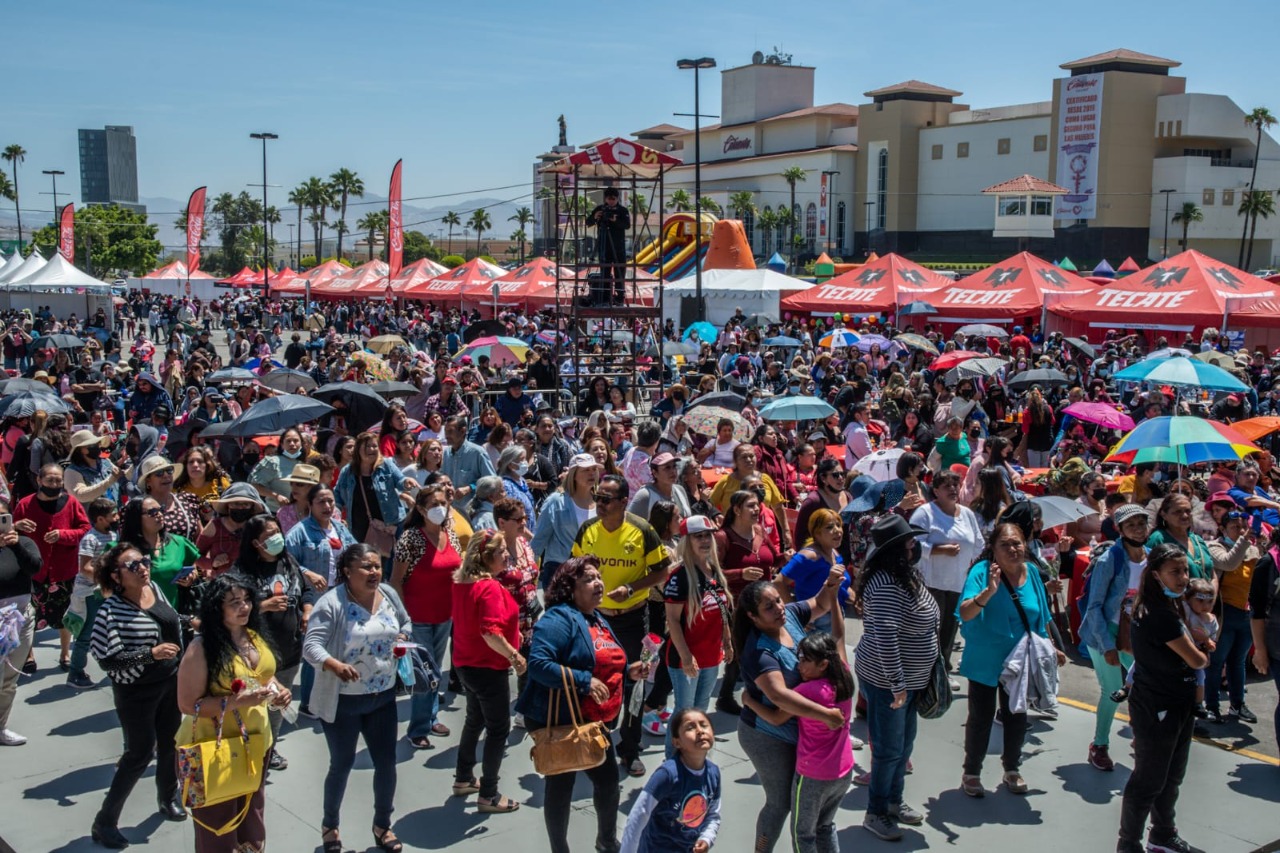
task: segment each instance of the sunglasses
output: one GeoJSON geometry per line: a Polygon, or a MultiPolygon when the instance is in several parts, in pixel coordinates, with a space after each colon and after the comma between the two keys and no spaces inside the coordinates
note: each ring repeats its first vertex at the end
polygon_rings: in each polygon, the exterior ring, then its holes
{"type": "Polygon", "coordinates": [[[1242,521],[1250,519],[1250,516],[1242,512],[1233,510],[1226,513],[1224,517],[1224,521],[1240,520],[1242,521]]]}
{"type": "Polygon", "coordinates": [[[153,518],[158,518],[163,516],[163,510],[160,508],[154,508],[156,509],[144,510],[143,515],[153,518]]]}
{"type": "Polygon", "coordinates": [[[1193,596],[1195,600],[1210,602],[1215,601],[1216,597],[1214,594],[1208,593],[1198,593],[1193,596]]]}
{"type": "Polygon", "coordinates": [[[150,571],[152,567],[152,559],[145,557],[121,563],[119,567],[133,573],[140,573],[143,571],[150,571]]]}
{"type": "Polygon", "coordinates": [[[607,504],[621,499],[611,495],[607,495],[596,492],[597,493],[593,493],[593,497],[597,503],[607,504]]]}

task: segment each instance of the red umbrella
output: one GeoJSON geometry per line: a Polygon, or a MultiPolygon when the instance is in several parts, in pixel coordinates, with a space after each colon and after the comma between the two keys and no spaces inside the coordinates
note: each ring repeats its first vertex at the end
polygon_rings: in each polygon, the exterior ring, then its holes
{"type": "Polygon", "coordinates": [[[957,350],[951,352],[943,353],[930,365],[930,369],[936,371],[945,371],[962,363],[970,359],[976,358],[982,355],[974,351],[957,350]]]}

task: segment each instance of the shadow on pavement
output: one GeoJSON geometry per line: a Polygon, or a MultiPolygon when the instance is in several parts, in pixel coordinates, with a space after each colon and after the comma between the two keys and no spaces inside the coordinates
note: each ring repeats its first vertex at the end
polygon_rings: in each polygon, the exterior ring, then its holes
{"type": "MultiPolygon", "coordinates": [[[[121,833],[133,844],[147,844],[152,835],[163,825],[164,819],[159,815],[154,813],[145,820],[135,826],[119,826],[121,833]]],[[[85,826],[86,834],[67,843],[67,844],[50,851],[50,853],[79,853],[83,851],[100,851],[104,849],[93,842],[87,831],[89,827],[85,826]]]]}
{"type": "Polygon", "coordinates": [[[406,847],[426,849],[445,849],[489,832],[486,824],[488,819],[502,820],[504,815],[480,815],[475,810],[474,799],[449,797],[443,804],[413,811],[395,822],[394,830],[406,847]]]}
{"type": "Polygon", "coordinates": [[[1259,763],[1247,763],[1240,765],[1229,774],[1228,787],[1237,793],[1254,798],[1280,804],[1280,768],[1259,763]]]}
{"type": "Polygon", "coordinates": [[[1064,791],[1077,796],[1086,802],[1098,805],[1105,805],[1120,797],[1130,774],[1126,768],[1116,765],[1117,770],[1110,773],[1099,771],[1087,762],[1073,764],[1061,765],[1052,771],[1062,782],[1064,791]]]}
{"type": "Polygon", "coordinates": [[[976,801],[958,789],[945,791],[924,803],[927,824],[945,836],[947,843],[954,844],[959,840],[958,828],[970,829],[985,826],[1039,825],[1044,822],[1040,812],[1033,808],[1030,797],[1045,793],[1033,788],[1026,797],[1009,794],[1001,788],[989,789],[985,799],[976,801]]]}
{"type": "Polygon", "coordinates": [[[108,709],[86,716],[76,718],[50,729],[49,735],[57,737],[73,737],[89,733],[100,733],[109,731],[119,728],[119,722],[116,712],[112,709],[108,709]]]}
{"type": "MultiPolygon", "coordinates": [[[[92,793],[99,797],[103,796],[110,785],[115,772],[116,763],[114,761],[92,767],[82,768],[23,790],[24,799],[54,800],[60,806],[72,806],[77,804],[75,798],[92,793]]],[[[138,796],[151,796],[152,792],[144,790],[144,780],[154,776],[154,766],[148,768],[135,791],[138,796]]]]}

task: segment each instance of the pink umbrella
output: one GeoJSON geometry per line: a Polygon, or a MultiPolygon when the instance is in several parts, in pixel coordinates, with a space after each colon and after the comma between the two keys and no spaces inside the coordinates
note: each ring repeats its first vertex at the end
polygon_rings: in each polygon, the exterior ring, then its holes
{"type": "Polygon", "coordinates": [[[1112,429],[1133,430],[1135,423],[1131,417],[1106,403],[1081,401],[1070,405],[1063,410],[1063,414],[1070,415],[1078,420],[1112,429]]]}

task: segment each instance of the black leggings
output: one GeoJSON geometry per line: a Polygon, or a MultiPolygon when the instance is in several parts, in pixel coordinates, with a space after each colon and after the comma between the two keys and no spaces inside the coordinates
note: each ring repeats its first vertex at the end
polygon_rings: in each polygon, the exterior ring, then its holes
{"type": "Polygon", "coordinates": [[[1151,836],[1154,841],[1167,840],[1175,834],[1175,808],[1188,762],[1194,722],[1193,706],[1189,703],[1179,704],[1149,700],[1138,687],[1131,692],[1129,703],[1135,755],[1134,767],[1124,789],[1119,837],[1123,841],[1139,842],[1148,816],[1151,821],[1151,836]]]}
{"type": "MultiPolygon", "coordinates": [[[[593,804],[597,819],[596,850],[615,851],[617,844],[617,819],[620,797],[617,756],[611,738],[605,761],[595,768],[584,771],[592,785],[593,804]]],[[[571,853],[567,838],[576,771],[545,777],[543,811],[551,853],[571,853]]]]}
{"type": "Polygon", "coordinates": [[[171,801],[178,792],[175,737],[182,720],[177,701],[177,672],[162,681],[140,685],[113,685],[114,705],[123,730],[125,750],[119,761],[106,797],[96,820],[101,825],[115,827],[127,799],[155,755],[157,796],[162,801],[171,801]]]}
{"type": "Polygon", "coordinates": [[[482,755],[479,797],[491,800],[498,795],[498,780],[511,723],[509,677],[508,671],[478,667],[457,667],[466,696],[466,711],[464,725],[460,736],[457,757],[455,780],[460,783],[471,781],[476,761],[476,754],[481,731],[486,735],[482,755]]]}
{"type": "Polygon", "coordinates": [[[660,710],[665,707],[672,691],[672,684],[669,669],[664,664],[670,642],[665,613],[665,603],[649,600],[648,607],[650,632],[662,637],[664,641],[659,653],[659,657],[654,669],[654,678],[645,701],[645,707],[660,710]]]}
{"type": "Polygon", "coordinates": [[[965,775],[980,776],[987,749],[996,711],[997,699],[1002,716],[1003,739],[1002,765],[1005,772],[1017,771],[1021,762],[1021,753],[1028,727],[1027,713],[1013,714],[1009,712],[1009,697],[1004,688],[990,686],[969,680],[968,712],[964,742],[965,752],[963,770],[965,775]]]}

